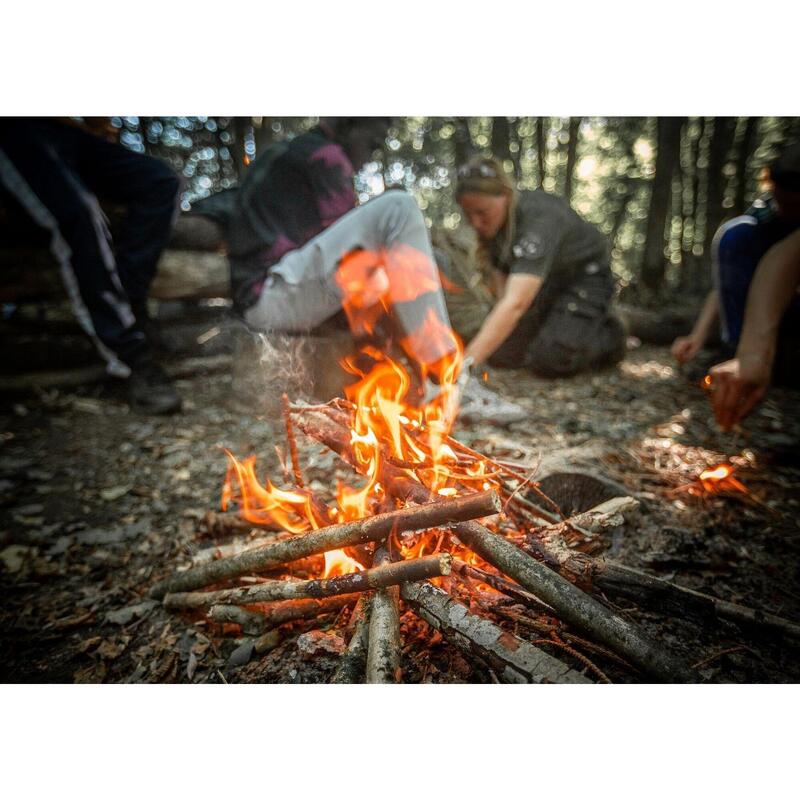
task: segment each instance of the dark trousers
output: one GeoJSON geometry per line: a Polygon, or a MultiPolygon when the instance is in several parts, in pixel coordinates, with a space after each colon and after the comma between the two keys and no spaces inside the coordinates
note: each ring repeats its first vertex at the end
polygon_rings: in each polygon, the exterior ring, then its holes
{"type": "Polygon", "coordinates": [[[147,351],[146,341],[131,309],[143,308],[161,252],[167,244],[176,206],[180,182],[172,170],[161,161],[129,150],[71,125],[41,120],[0,120],[0,181],[36,223],[50,232],[52,251],[61,265],[62,275],[80,323],[96,340],[100,352],[111,362],[118,359],[131,365],[147,351]],[[97,196],[124,207],[124,217],[112,243],[105,216],[99,206],[97,196]]]}
{"type": "Polygon", "coordinates": [[[565,377],[616,363],[624,357],[626,346],[626,335],[622,322],[608,310],[614,287],[609,274],[588,274],[572,286],[561,291],[550,291],[546,285],[509,337],[488,361],[492,366],[512,368],[525,367],[544,377],[565,377]]]}

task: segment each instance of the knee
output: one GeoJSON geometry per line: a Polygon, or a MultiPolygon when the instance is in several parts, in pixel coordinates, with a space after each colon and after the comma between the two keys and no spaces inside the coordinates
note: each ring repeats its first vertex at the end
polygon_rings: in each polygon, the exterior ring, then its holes
{"type": "Polygon", "coordinates": [[[423,218],[420,209],[412,195],[404,191],[396,190],[391,190],[384,193],[372,201],[378,206],[382,217],[392,223],[403,222],[415,217],[423,218]]]}
{"type": "Polygon", "coordinates": [[[723,290],[730,288],[740,288],[743,282],[748,285],[757,264],[752,257],[753,238],[756,231],[756,226],[743,217],[741,221],[736,221],[728,227],[724,226],[717,234],[715,242],[715,260],[718,276],[719,287],[723,290]]]}

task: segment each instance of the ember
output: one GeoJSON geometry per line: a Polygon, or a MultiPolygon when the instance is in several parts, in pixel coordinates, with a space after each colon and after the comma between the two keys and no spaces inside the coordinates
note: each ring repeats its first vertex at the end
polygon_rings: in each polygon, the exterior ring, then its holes
{"type": "Polygon", "coordinates": [[[698,478],[698,482],[703,491],[709,494],[717,494],[727,492],[735,492],[748,493],[747,488],[737,479],[733,475],[736,467],[728,463],[723,463],[701,472],[698,478]]]}

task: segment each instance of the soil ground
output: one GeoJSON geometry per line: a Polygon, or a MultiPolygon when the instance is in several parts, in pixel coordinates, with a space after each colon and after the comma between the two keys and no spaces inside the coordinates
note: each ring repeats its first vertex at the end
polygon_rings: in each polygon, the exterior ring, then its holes
{"type": "MultiPolygon", "coordinates": [[[[214,543],[197,535],[198,519],[218,505],[225,468],[224,446],[241,456],[254,453],[280,478],[275,448],[285,448],[283,430],[254,403],[237,395],[230,369],[181,379],[177,385],[186,399],[184,413],[167,419],[139,416],[95,386],[3,399],[0,405],[0,556],[2,680],[6,682],[325,682],[336,666],[346,612],[326,619],[319,634],[299,638],[317,626],[307,622],[280,629],[278,646],[261,656],[233,630],[172,614],[146,598],[148,586],[214,543]]],[[[635,521],[604,544],[616,560],[726,599],[800,621],[800,528],[800,419],[797,393],[775,389],[740,432],[725,434],[715,430],[703,392],[674,366],[665,347],[638,346],[616,370],[559,381],[543,381],[520,371],[494,371],[490,383],[531,410],[529,419],[508,430],[462,425],[454,435],[489,455],[529,465],[563,451],[591,454],[594,469],[618,482],[645,504],[635,521]],[[748,492],[696,497],[685,489],[703,468],[731,460],[748,492]]],[[[800,679],[797,645],[723,623],[702,626],[623,603],[614,607],[697,666],[700,679],[716,682],[792,682],[800,679]]],[[[493,681],[497,676],[451,647],[408,612],[403,616],[404,679],[409,682],[493,681]]],[[[313,461],[310,476],[329,489],[348,472],[313,444],[301,443],[302,457],[313,461]]],[[[597,660],[613,680],[634,681],[642,677],[597,660]]],[[[535,638],[509,621],[502,624],[528,638],[535,638]]]]}

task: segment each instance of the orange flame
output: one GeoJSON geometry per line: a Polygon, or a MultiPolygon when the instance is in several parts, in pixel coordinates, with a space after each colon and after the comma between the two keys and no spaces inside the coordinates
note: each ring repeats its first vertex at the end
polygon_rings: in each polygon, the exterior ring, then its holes
{"type": "MultiPolygon", "coordinates": [[[[422,380],[433,377],[440,391],[433,400],[420,404],[414,401],[418,391],[404,364],[372,346],[361,349],[372,365],[368,371],[358,366],[355,359],[345,360],[344,367],[358,379],[345,390],[355,409],[351,426],[350,445],[356,469],[365,479],[361,487],[338,484],[334,517],[340,522],[369,517],[386,507],[387,496],[379,480],[382,459],[387,458],[406,471],[409,479],[418,481],[443,498],[457,495],[461,487],[484,490],[498,485],[486,462],[474,454],[461,462],[448,437],[457,413],[458,395],[456,383],[462,365],[462,343],[432,305],[428,307],[418,327],[398,343],[417,362],[422,380]]],[[[404,245],[382,252],[358,251],[344,256],[337,271],[337,283],[343,295],[343,306],[355,335],[372,334],[382,315],[391,312],[391,304],[412,301],[441,288],[435,267],[424,254],[404,245]]],[[[223,510],[236,501],[244,518],[254,522],[271,521],[296,534],[317,528],[310,491],[279,489],[268,480],[262,484],[256,475],[253,455],[241,462],[228,452],[229,466],[222,494],[223,510]]],[[[433,530],[394,538],[405,558],[438,552],[443,545],[468,563],[486,567],[483,561],[453,540],[447,530],[433,530]]],[[[325,553],[324,577],[361,570],[364,566],[342,550],[325,553]]]]}
{"type": "Polygon", "coordinates": [[[733,491],[737,492],[748,493],[747,488],[737,479],[733,475],[736,468],[732,465],[728,463],[721,463],[700,473],[698,480],[704,491],[708,493],[718,493],[726,491],[733,491]]]}

